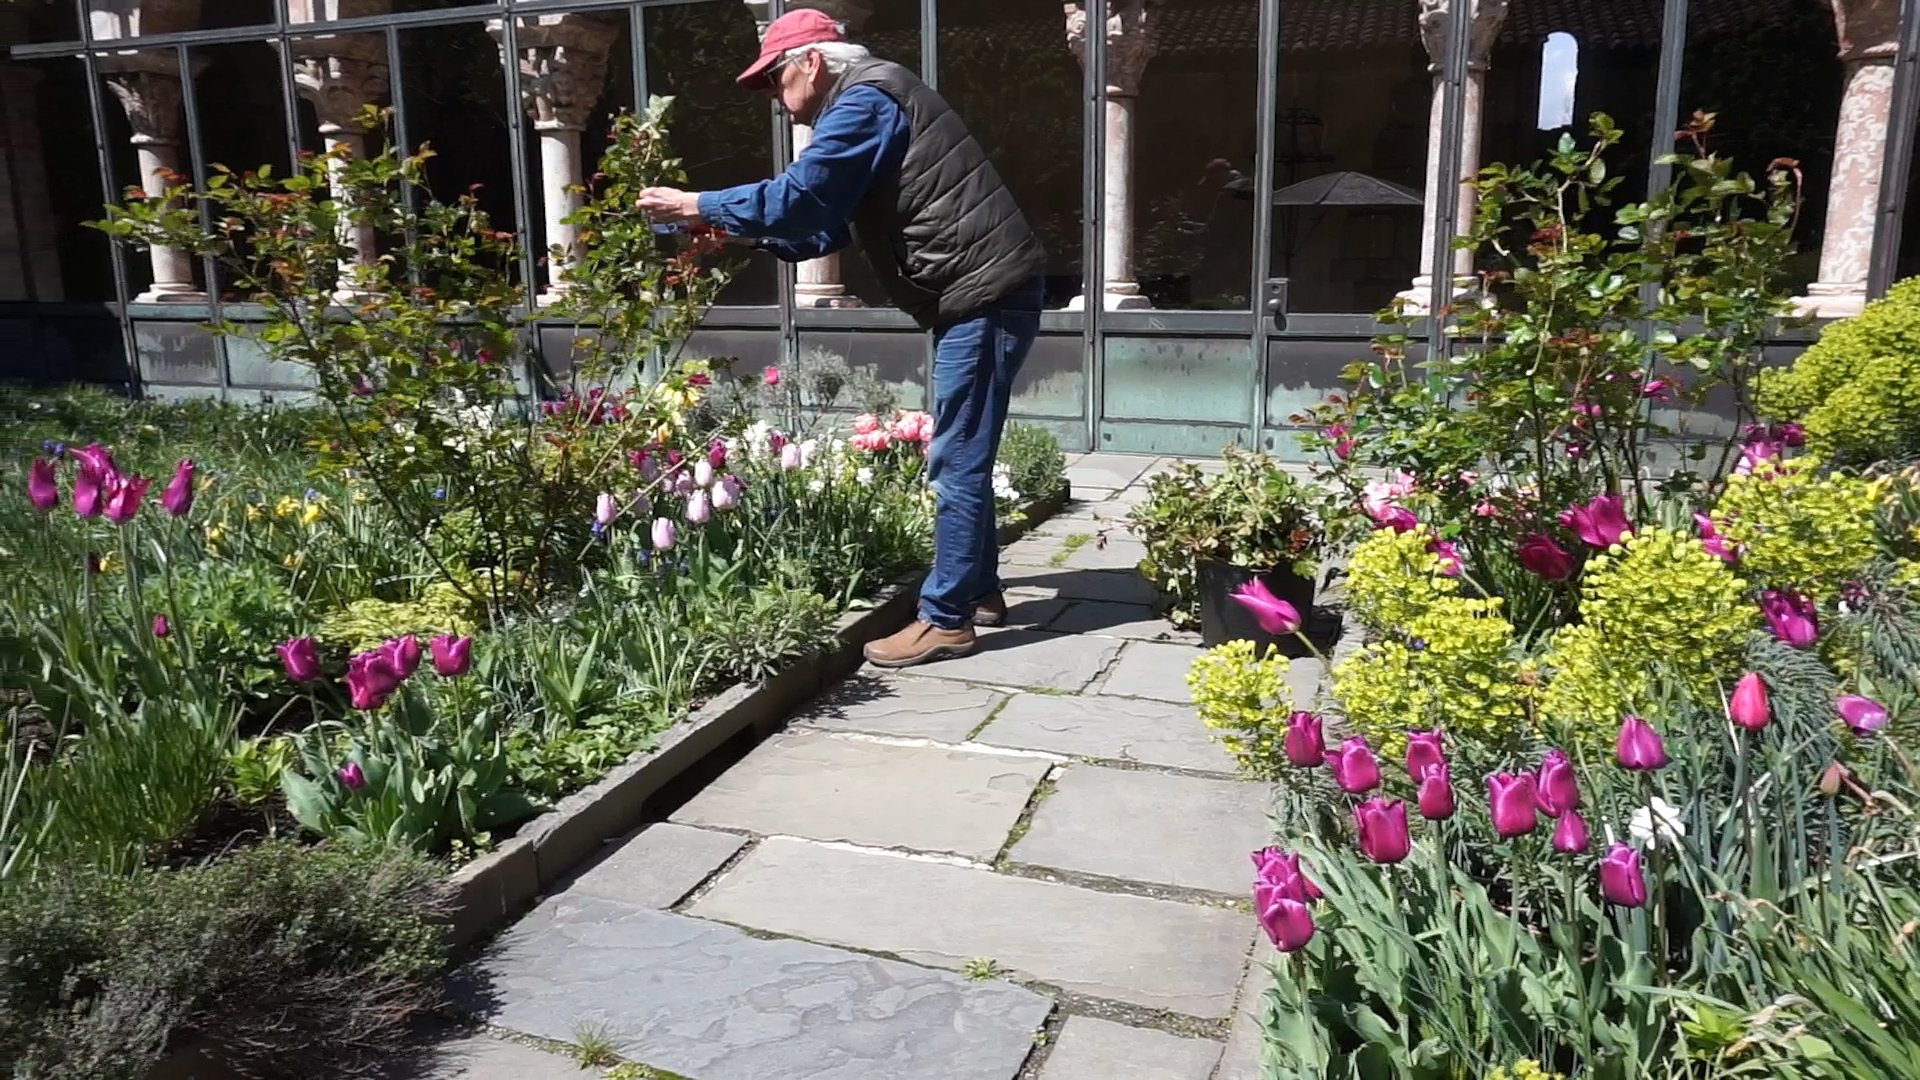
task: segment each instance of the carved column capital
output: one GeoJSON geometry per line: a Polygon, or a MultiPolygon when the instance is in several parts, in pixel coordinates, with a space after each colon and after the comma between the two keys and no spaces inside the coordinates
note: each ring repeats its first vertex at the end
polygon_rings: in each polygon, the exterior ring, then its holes
{"type": "Polygon", "coordinates": [[[295,64],[295,81],[299,94],[313,105],[321,135],[334,135],[353,132],[352,119],[364,106],[378,102],[388,91],[388,69],[386,63],[340,55],[304,56],[295,64]]]}
{"type": "MultiPolygon", "coordinates": [[[[522,17],[516,32],[520,66],[522,103],[534,120],[535,130],[575,130],[583,128],[604,87],[609,53],[618,27],[604,17],[585,13],[522,17]]],[[[499,19],[488,23],[488,30],[497,42],[504,40],[504,27],[499,19]]]]}
{"type": "MultiPolygon", "coordinates": [[[[1472,4],[1468,44],[1470,69],[1483,70],[1488,66],[1489,55],[1507,14],[1509,0],[1457,0],[1472,4]]],[[[1438,71],[1447,54],[1450,6],[1455,0],[1418,0],[1420,33],[1430,57],[1430,70],[1438,71]]]]}
{"type": "Polygon", "coordinates": [[[1839,48],[1839,57],[1847,62],[1875,59],[1890,59],[1897,53],[1900,18],[1899,0],[1825,0],[1834,12],[1839,48]]]}
{"type": "Polygon", "coordinates": [[[109,88],[120,103],[132,129],[131,143],[136,146],[176,146],[181,142],[183,122],[182,89],[177,75],[173,73],[136,70],[120,70],[106,73],[105,79],[109,88]]]}
{"type": "MultiPolygon", "coordinates": [[[[1147,62],[1158,52],[1155,30],[1157,18],[1149,13],[1145,0],[1118,0],[1109,10],[1105,35],[1107,96],[1112,97],[1136,97],[1147,62]]],[[[1086,61],[1089,15],[1081,3],[1069,1],[1064,5],[1069,48],[1084,67],[1086,61]]]]}

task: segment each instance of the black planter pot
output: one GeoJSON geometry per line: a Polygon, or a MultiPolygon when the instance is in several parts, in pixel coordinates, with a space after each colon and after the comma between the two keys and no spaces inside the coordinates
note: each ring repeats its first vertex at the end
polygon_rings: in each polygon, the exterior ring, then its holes
{"type": "Polygon", "coordinates": [[[1257,576],[1273,595],[1293,605],[1298,611],[1304,623],[1310,619],[1315,592],[1315,582],[1294,572],[1290,567],[1259,571],[1219,561],[1202,560],[1196,566],[1201,637],[1204,645],[1210,648],[1232,641],[1244,640],[1254,642],[1258,654],[1265,655],[1270,646],[1289,658],[1310,655],[1310,650],[1294,634],[1272,635],[1262,629],[1251,611],[1231,595],[1257,576]]]}

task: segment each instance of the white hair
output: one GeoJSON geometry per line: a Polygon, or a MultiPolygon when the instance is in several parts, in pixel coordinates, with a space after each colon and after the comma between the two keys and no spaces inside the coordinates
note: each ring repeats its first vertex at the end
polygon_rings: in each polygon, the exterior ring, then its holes
{"type": "Polygon", "coordinates": [[[842,41],[834,41],[811,44],[788,50],[782,57],[783,62],[797,61],[809,52],[817,52],[821,57],[829,73],[836,75],[842,74],[853,64],[867,59],[871,54],[865,46],[842,41]]]}

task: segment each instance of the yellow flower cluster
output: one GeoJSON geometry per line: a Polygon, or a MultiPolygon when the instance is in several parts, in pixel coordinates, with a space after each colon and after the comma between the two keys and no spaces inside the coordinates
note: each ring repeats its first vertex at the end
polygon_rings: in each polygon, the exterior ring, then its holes
{"type": "Polygon", "coordinates": [[[1876,556],[1876,513],[1887,493],[1887,481],[1832,473],[1821,476],[1818,458],[1807,456],[1784,462],[1762,461],[1749,474],[1732,477],[1711,518],[1728,543],[1742,546],[1740,569],[1764,585],[1802,592],[1820,601],[1834,597],[1845,582],[1855,577],[1876,556]]]}
{"type": "Polygon", "coordinates": [[[1515,656],[1513,626],[1501,613],[1501,600],[1442,595],[1428,603],[1423,611],[1399,627],[1402,633],[1370,643],[1335,667],[1331,690],[1352,725],[1386,756],[1398,757],[1405,748],[1407,730],[1443,726],[1450,734],[1492,745],[1510,741],[1524,730],[1530,691],[1521,679],[1515,656]]]}
{"type": "Polygon", "coordinates": [[[276,518],[285,519],[297,517],[302,525],[311,526],[322,520],[325,514],[325,497],[315,495],[307,498],[296,498],[292,496],[282,496],[275,505],[273,512],[276,518]]]}
{"type": "Polygon", "coordinates": [[[1436,537],[1423,525],[1402,534],[1386,529],[1377,530],[1357,546],[1351,557],[1344,586],[1351,610],[1358,620],[1373,630],[1392,630],[1408,625],[1443,598],[1458,594],[1458,580],[1440,574],[1440,558],[1428,548],[1436,537]]]}
{"type": "Polygon", "coordinates": [[[1533,1059],[1520,1059],[1509,1068],[1504,1066],[1495,1068],[1485,1080],[1565,1080],[1564,1074],[1549,1071],[1537,1061],[1533,1059]]]}
{"type": "Polygon", "coordinates": [[[1920,441],[1920,276],[1895,284],[1886,296],[1868,305],[1862,315],[1830,325],[1816,342],[1789,367],[1761,372],[1756,383],[1757,403],[1765,416],[1804,421],[1809,448],[1817,453],[1842,455],[1851,460],[1870,460],[1894,455],[1920,441]]]}
{"type": "Polygon", "coordinates": [[[1747,583],[1692,535],[1653,527],[1625,540],[1624,545],[1590,559],[1583,577],[1580,624],[1556,631],[1543,658],[1551,676],[1540,701],[1546,719],[1567,726],[1569,737],[1597,744],[1613,737],[1624,713],[1649,711],[1655,671],[1680,680],[1702,701],[1716,693],[1718,675],[1737,668],[1748,633],[1759,625],[1759,609],[1747,596],[1747,583]]]}
{"type": "Polygon", "coordinates": [[[1186,680],[1203,723],[1220,733],[1219,738],[1244,770],[1254,775],[1270,777],[1277,772],[1284,757],[1284,739],[1293,707],[1288,677],[1291,663],[1275,650],[1257,659],[1252,641],[1230,641],[1202,654],[1190,667],[1186,680]]]}

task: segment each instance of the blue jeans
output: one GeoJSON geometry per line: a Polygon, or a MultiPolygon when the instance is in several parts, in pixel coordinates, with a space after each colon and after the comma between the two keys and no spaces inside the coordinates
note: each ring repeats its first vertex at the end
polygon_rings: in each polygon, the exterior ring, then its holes
{"type": "Polygon", "coordinates": [[[934,432],[929,454],[928,481],[936,496],[934,566],[921,587],[920,616],[935,626],[952,629],[968,624],[974,605],[999,590],[997,530],[992,474],[1007,416],[1012,385],[1038,333],[1044,284],[1036,277],[975,317],[935,330],[936,344],[932,375],[934,432]]]}

